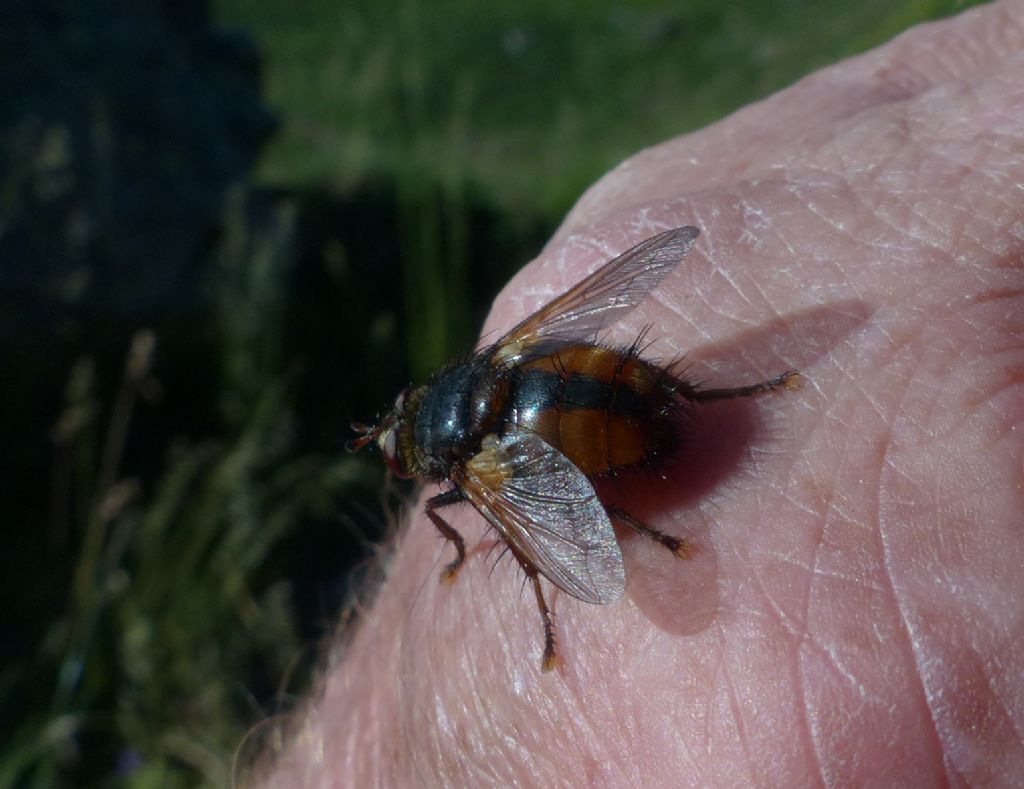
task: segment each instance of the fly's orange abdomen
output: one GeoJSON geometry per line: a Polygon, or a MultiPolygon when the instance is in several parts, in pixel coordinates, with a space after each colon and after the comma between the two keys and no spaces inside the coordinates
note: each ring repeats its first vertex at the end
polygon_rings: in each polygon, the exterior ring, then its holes
{"type": "Polygon", "coordinates": [[[621,350],[588,345],[572,345],[525,363],[518,368],[511,398],[511,421],[522,430],[537,433],[550,445],[558,449],[588,476],[595,476],[652,459],[663,451],[673,431],[668,413],[673,400],[672,378],[658,367],[640,359],[633,350],[621,350]]]}

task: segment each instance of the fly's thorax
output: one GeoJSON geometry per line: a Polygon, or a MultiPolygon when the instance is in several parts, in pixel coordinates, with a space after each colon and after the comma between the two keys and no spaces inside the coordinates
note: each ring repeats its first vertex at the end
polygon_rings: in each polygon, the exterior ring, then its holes
{"type": "Polygon", "coordinates": [[[426,476],[436,479],[447,479],[454,464],[468,460],[479,448],[483,436],[494,431],[501,421],[509,389],[508,374],[503,368],[495,367],[486,356],[475,356],[467,361],[452,365],[435,374],[427,385],[415,416],[413,434],[418,463],[426,476]]]}

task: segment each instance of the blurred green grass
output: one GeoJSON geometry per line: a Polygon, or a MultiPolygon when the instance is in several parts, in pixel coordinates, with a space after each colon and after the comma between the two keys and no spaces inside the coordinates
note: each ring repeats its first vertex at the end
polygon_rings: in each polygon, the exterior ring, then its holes
{"type": "Polygon", "coordinates": [[[230,779],[235,748],[251,726],[287,707],[311,675],[303,659],[317,635],[329,636],[348,591],[341,577],[362,541],[384,517],[374,504],[381,477],[375,458],[348,458],[340,452],[345,423],[386,405],[398,387],[470,344],[490,298],[515,267],[529,258],[587,184],[635,150],[712,121],[826,63],[882,42],[915,22],[956,12],[959,3],[644,2],[634,3],[325,2],[217,0],[215,21],[249,32],[262,54],[265,99],[281,125],[249,179],[234,190],[204,263],[203,302],[169,321],[144,313],[99,336],[84,330],[73,345],[75,362],[60,370],[65,394],[39,396],[53,465],[33,470],[59,529],[46,531],[29,518],[18,526],[34,557],[15,577],[32,641],[9,646],[0,677],[0,787],[223,785],[230,779]],[[171,411],[169,437],[151,435],[158,410],[171,411]],[[345,542],[336,535],[357,519],[360,533],[345,542]]]}
{"type": "Polygon", "coordinates": [[[884,41],[917,21],[952,13],[964,6],[948,0],[833,2],[692,0],[688,2],[477,2],[466,0],[367,2],[218,0],[217,19],[250,30],[267,56],[266,98],[283,122],[256,175],[271,183],[315,182],[344,190],[375,176],[452,185],[469,182],[506,210],[539,213],[555,221],[597,176],[638,149],[706,124],[793,81],[816,68],[884,41]]]}

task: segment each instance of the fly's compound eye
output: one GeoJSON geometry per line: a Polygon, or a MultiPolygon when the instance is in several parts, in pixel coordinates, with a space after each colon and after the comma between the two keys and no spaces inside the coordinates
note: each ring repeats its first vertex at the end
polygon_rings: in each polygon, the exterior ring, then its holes
{"type": "MultiPolygon", "coordinates": [[[[404,478],[408,478],[411,476],[403,463],[397,437],[398,430],[393,426],[385,430],[378,438],[377,442],[382,454],[389,469],[397,476],[404,478]]],[[[402,395],[398,396],[401,400],[402,395]]]]}

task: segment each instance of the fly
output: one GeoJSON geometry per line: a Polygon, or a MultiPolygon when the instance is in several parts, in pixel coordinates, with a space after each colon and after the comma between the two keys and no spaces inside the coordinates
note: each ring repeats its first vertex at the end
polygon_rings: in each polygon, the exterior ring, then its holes
{"type": "Polygon", "coordinates": [[[612,521],[633,529],[682,558],[688,554],[686,542],[644,524],[621,509],[603,505],[592,482],[633,467],[657,463],[678,444],[680,414],[697,403],[744,397],[799,386],[799,374],[792,370],[760,383],[736,388],[701,389],[679,377],[672,368],[641,358],[640,341],[626,348],[596,344],[596,333],[634,308],[672,272],[693,246],[700,232],[696,227],[682,227],[656,234],[614,259],[519,323],[492,345],[433,374],[425,385],[405,389],[378,425],[352,425],[359,437],[349,443],[352,452],[376,441],[390,469],[398,476],[445,485],[447,489],[427,500],[424,511],[437,529],[453,546],[457,555],[441,572],[441,581],[452,582],[466,559],[465,539],[438,513],[444,507],[468,500],[497,532],[530,580],[544,625],[542,669],[554,668],[557,654],[552,612],[546,601],[540,575],[580,601],[602,605],[619,601],[625,589],[625,567],[612,521]]]}

